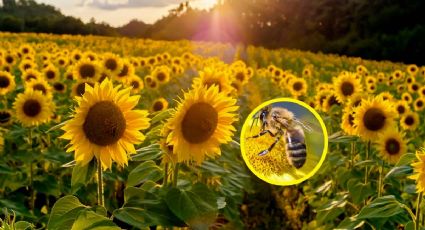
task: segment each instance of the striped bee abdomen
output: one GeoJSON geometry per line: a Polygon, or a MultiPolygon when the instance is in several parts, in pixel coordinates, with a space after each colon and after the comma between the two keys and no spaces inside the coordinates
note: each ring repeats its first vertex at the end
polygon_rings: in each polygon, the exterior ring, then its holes
{"type": "Polygon", "coordinates": [[[286,153],[289,163],[298,169],[302,167],[305,164],[306,160],[307,153],[305,144],[297,140],[293,139],[287,137],[286,140],[287,141],[286,148],[286,153]]]}

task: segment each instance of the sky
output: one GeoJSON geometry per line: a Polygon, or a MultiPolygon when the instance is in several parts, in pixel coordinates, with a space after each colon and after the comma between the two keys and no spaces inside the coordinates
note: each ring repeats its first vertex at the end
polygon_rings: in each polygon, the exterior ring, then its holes
{"type": "MultiPolygon", "coordinates": [[[[163,16],[167,15],[169,10],[176,7],[185,0],[36,0],[36,2],[52,5],[60,10],[64,15],[78,17],[84,22],[89,22],[92,17],[98,22],[105,22],[115,27],[124,25],[133,19],[141,20],[147,23],[152,23],[159,19],[163,16]]],[[[206,9],[210,8],[215,4],[216,0],[191,0],[190,4],[193,8],[206,9]]]]}

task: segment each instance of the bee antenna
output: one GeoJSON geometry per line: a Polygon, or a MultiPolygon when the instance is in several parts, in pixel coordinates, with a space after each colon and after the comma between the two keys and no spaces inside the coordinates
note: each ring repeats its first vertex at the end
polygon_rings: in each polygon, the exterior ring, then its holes
{"type": "Polygon", "coordinates": [[[259,119],[260,118],[256,115],[255,117],[254,115],[250,128],[250,133],[252,129],[252,128],[254,125],[254,123],[257,124],[259,119]]]}

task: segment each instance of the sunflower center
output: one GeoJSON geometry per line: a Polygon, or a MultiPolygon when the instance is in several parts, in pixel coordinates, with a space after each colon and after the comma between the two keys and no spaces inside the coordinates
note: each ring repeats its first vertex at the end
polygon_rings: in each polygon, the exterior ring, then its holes
{"type": "Polygon", "coordinates": [[[26,81],[30,81],[32,79],[37,79],[36,76],[35,76],[32,74],[28,74],[26,77],[26,81]]]}
{"type": "Polygon", "coordinates": [[[388,153],[388,154],[392,155],[396,155],[400,150],[400,144],[397,139],[391,138],[387,140],[385,144],[385,148],[388,153]]]}
{"type": "Polygon", "coordinates": [[[397,108],[397,110],[399,114],[403,114],[405,111],[405,107],[401,105],[400,104],[397,108]]]}
{"type": "Polygon", "coordinates": [[[139,82],[137,81],[133,81],[132,80],[131,85],[134,89],[138,89],[140,86],[139,82]]]}
{"type": "Polygon", "coordinates": [[[163,72],[159,72],[157,75],[157,79],[160,81],[164,81],[166,77],[166,76],[163,72]]]}
{"type": "Polygon", "coordinates": [[[364,113],[363,122],[364,124],[367,129],[373,131],[377,131],[383,128],[384,127],[386,118],[384,114],[380,109],[376,108],[372,108],[368,110],[367,110],[365,114],[364,113]]]}
{"type": "Polygon", "coordinates": [[[0,88],[6,88],[10,85],[10,81],[7,77],[3,76],[0,76],[0,88]]]}
{"type": "Polygon", "coordinates": [[[405,118],[405,124],[409,126],[413,125],[414,124],[414,120],[413,117],[409,116],[405,118]]]}
{"type": "Polygon", "coordinates": [[[90,85],[91,86],[95,85],[92,83],[82,82],[81,84],[80,82],[76,88],[76,93],[78,96],[82,96],[85,92],[85,85],[86,83],[90,85]]]}
{"type": "Polygon", "coordinates": [[[238,72],[236,75],[236,79],[241,82],[243,82],[245,78],[245,76],[242,72],[238,72]]]}
{"type": "Polygon", "coordinates": [[[9,56],[6,57],[6,62],[9,64],[13,63],[14,60],[13,57],[9,56]]]}
{"type": "Polygon", "coordinates": [[[416,103],[418,107],[422,107],[423,105],[423,101],[417,101],[417,103],[416,103]]]}
{"type": "Polygon", "coordinates": [[[34,117],[38,115],[41,111],[41,105],[38,100],[33,99],[29,99],[27,100],[26,100],[23,106],[23,111],[25,114],[26,115],[30,117],[34,117]]]}
{"type": "Polygon", "coordinates": [[[80,67],[79,72],[82,78],[93,78],[95,75],[95,67],[93,65],[89,64],[85,64],[80,67]]]}
{"type": "Polygon", "coordinates": [[[215,85],[219,87],[219,91],[221,91],[221,85],[218,79],[208,79],[210,80],[205,81],[204,86],[205,84],[208,88],[212,86],[213,85],[215,85]]]}
{"type": "Polygon", "coordinates": [[[353,94],[354,90],[354,85],[349,82],[343,82],[341,86],[341,90],[344,96],[349,96],[353,94]]]}
{"type": "Polygon", "coordinates": [[[123,114],[120,109],[117,105],[110,101],[100,101],[93,105],[89,110],[85,119],[83,126],[83,130],[85,134],[89,141],[93,143],[101,146],[105,146],[113,144],[117,142],[122,136],[126,128],[126,121],[123,114]]]}
{"type": "Polygon", "coordinates": [[[193,104],[187,111],[182,121],[182,132],[184,139],[193,144],[201,143],[209,139],[213,134],[217,126],[218,122],[218,114],[216,110],[210,104],[203,102],[198,102],[200,103],[193,104]]]}
{"type": "Polygon", "coordinates": [[[354,116],[350,113],[348,116],[348,121],[351,127],[352,126],[353,128],[354,124],[354,116]]]}
{"type": "Polygon", "coordinates": [[[55,90],[59,91],[63,91],[65,88],[65,87],[62,83],[58,82],[56,82],[53,86],[55,90]]]}
{"type": "Polygon", "coordinates": [[[162,102],[158,101],[159,102],[155,102],[153,108],[154,111],[161,111],[162,110],[164,106],[162,102]]]}
{"type": "Polygon", "coordinates": [[[46,72],[46,76],[48,79],[52,79],[55,78],[55,73],[52,71],[50,70],[46,72]]]}
{"type": "Polygon", "coordinates": [[[109,59],[105,62],[105,66],[108,68],[106,69],[113,70],[117,69],[118,65],[116,61],[113,59],[109,59]]]}
{"type": "Polygon", "coordinates": [[[128,66],[126,65],[124,65],[122,70],[118,76],[121,77],[123,77],[127,75],[128,73],[128,66]]]}
{"type": "Polygon", "coordinates": [[[0,123],[6,123],[10,120],[11,116],[12,115],[8,112],[4,111],[0,111],[0,123]]]}
{"type": "Polygon", "coordinates": [[[303,88],[303,84],[300,82],[296,82],[295,84],[294,82],[293,88],[294,90],[299,91],[303,88]]]}
{"type": "Polygon", "coordinates": [[[45,95],[47,92],[47,90],[43,84],[38,83],[38,84],[33,85],[33,90],[37,90],[43,92],[41,93],[45,95]]]}
{"type": "Polygon", "coordinates": [[[419,88],[419,86],[415,84],[412,85],[412,90],[417,91],[419,88]]]}

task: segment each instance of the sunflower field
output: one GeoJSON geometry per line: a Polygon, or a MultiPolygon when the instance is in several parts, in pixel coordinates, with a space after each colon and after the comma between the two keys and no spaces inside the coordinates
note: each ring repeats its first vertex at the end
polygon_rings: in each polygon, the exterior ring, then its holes
{"type": "MultiPolygon", "coordinates": [[[[270,50],[258,47],[204,42],[176,41],[161,41],[112,37],[0,33],[0,229],[304,229],[425,229],[425,206],[422,198],[425,187],[424,115],[425,103],[425,67],[388,62],[382,62],[284,49],[270,50]],[[264,101],[282,97],[299,99],[317,110],[325,122],[329,136],[329,149],[324,163],[314,176],[298,185],[276,186],[263,182],[250,172],[242,158],[239,144],[242,125],[250,112],[264,101]]],[[[278,161],[268,165],[265,161],[257,162],[266,172],[272,167],[281,167],[278,161]]],[[[286,148],[280,147],[284,159],[286,148]]]]}

